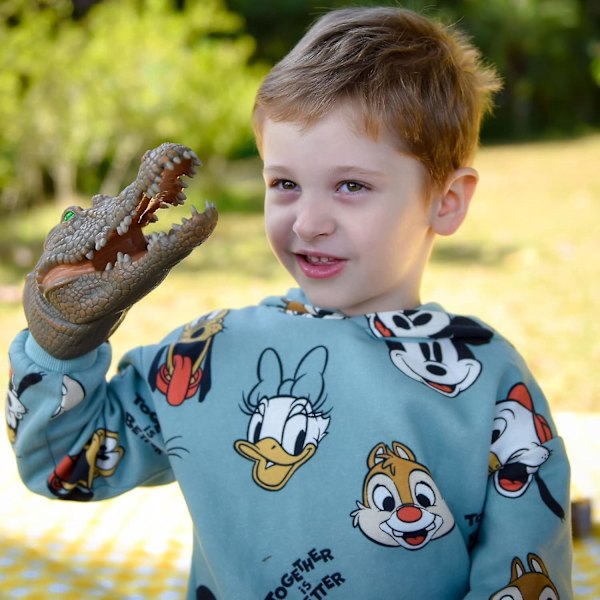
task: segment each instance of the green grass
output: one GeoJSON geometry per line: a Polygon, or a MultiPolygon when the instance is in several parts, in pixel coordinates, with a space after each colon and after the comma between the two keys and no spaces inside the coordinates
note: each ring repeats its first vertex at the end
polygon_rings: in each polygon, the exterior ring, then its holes
{"type": "MultiPolygon", "coordinates": [[[[439,239],[424,284],[423,300],[437,300],[453,312],[476,314],[504,333],[521,351],[546,392],[555,410],[585,411],[600,410],[600,386],[595,373],[600,357],[599,328],[596,312],[600,306],[600,179],[597,173],[600,156],[600,135],[574,140],[483,148],[476,163],[482,179],[467,222],[455,236],[439,239]]],[[[133,343],[154,342],[173,327],[204,312],[221,307],[237,307],[283,291],[293,283],[272,257],[262,232],[262,216],[255,214],[223,214],[214,236],[171,273],[165,283],[132,309],[126,320],[113,337],[114,354],[118,357],[133,343]]],[[[44,235],[63,210],[55,206],[0,224],[0,324],[0,342],[5,350],[13,336],[26,324],[18,301],[22,277],[34,264],[44,235]]],[[[257,203],[259,165],[253,170],[244,165],[245,182],[233,181],[232,188],[242,185],[257,203]]],[[[207,197],[200,180],[189,188],[192,200],[207,197]]],[[[5,377],[8,369],[6,352],[1,353],[0,378],[5,377]]]]}

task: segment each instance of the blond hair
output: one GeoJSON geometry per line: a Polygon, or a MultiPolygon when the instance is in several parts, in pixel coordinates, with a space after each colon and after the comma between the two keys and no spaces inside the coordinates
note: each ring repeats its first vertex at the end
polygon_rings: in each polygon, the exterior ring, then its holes
{"type": "Polygon", "coordinates": [[[260,149],[263,119],[296,122],[307,127],[344,102],[350,102],[359,112],[365,132],[376,139],[382,127],[392,134],[400,150],[407,151],[423,163],[434,185],[441,185],[454,170],[471,162],[478,145],[482,116],[491,109],[493,93],[500,88],[500,81],[494,69],[483,64],[478,50],[460,32],[407,9],[388,7],[335,9],[318,19],[288,55],[276,65],[264,80],[257,94],[254,110],[254,129],[260,149]]]}

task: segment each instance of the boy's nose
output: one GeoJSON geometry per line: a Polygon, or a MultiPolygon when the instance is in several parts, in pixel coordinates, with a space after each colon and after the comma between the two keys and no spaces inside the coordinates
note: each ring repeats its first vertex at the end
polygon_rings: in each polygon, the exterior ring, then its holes
{"type": "Polygon", "coordinates": [[[303,241],[308,242],[313,240],[318,237],[331,235],[335,229],[335,221],[326,202],[318,198],[304,198],[299,201],[295,220],[292,228],[294,233],[303,241]]]}

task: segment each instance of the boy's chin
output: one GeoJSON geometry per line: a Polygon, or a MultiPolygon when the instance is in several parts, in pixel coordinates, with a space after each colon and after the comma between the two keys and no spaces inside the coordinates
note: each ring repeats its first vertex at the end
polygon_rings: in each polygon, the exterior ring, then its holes
{"type": "Polygon", "coordinates": [[[329,290],[319,289],[319,286],[313,286],[309,285],[303,286],[300,284],[311,305],[318,308],[333,311],[340,312],[348,316],[364,314],[362,307],[368,305],[365,298],[355,298],[338,290],[329,290]]]}

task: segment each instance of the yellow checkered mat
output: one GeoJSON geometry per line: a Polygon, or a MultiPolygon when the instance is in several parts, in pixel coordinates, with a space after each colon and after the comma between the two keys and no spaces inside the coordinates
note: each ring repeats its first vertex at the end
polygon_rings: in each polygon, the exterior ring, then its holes
{"type": "Polygon", "coordinates": [[[148,490],[135,490],[119,499],[91,504],[67,503],[36,497],[25,490],[19,492],[14,485],[12,499],[4,498],[0,534],[0,598],[34,600],[83,600],[87,599],[120,600],[180,600],[185,597],[191,550],[191,527],[186,508],[176,487],[170,486],[148,490]]]}
{"type": "Polygon", "coordinates": [[[573,582],[574,594],[575,598],[585,600],[600,600],[600,526],[597,525],[594,531],[594,535],[575,542],[574,547],[574,561],[573,582]]]}
{"type": "MultiPolygon", "coordinates": [[[[185,596],[192,541],[191,526],[186,506],[177,487],[173,485],[147,489],[138,489],[113,500],[89,504],[53,501],[35,495],[26,490],[17,475],[12,454],[6,442],[0,441],[0,454],[5,480],[0,492],[0,599],[49,600],[182,600],[185,596]]],[[[574,586],[575,598],[583,600],[600,600],[600,524],[596,524],[594,535],[575,542],[574,586]]]]}
{"type": "MultiPolygon", "coordinates": [[[[84,599],[119,600],[179,600],[184,599],[191,547],[190,526],[185,507],[174,485],[167,488],[135,491],[117,500],[88,505],[54,502],[35,497],[12,503],[12,508],[4,512],[0,537],[0,598],[34,600],[80,600],[84,599]]],[[[576,541],[573,579],[575,598],[583,600],[600,600],[600,527],[596,527],[595,536],[576,541]]]]}

